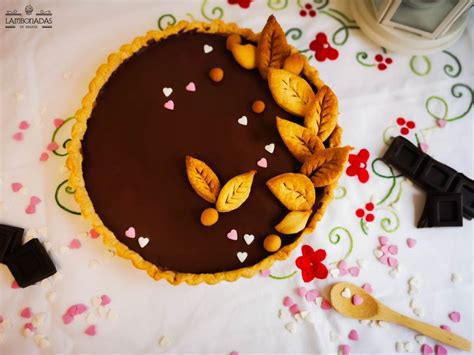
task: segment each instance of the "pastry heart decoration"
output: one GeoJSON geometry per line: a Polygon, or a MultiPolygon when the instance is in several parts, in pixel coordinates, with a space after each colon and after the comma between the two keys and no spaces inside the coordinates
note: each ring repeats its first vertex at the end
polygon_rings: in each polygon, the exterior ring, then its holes
{"type": "MultiPolygon", "coordinates": [[[[222,188],[219,179],[213,170],[204,162],[190,156],[186,156],[186,171],[189,182],[196,193],[202,198],[208,202],[215,204],[215,210],[222,213],[232,211],[240,207],[249,197],[254,177],[257,171],[253,170],[236,176],[230,179],[222,188]]],[[[206,225],[211,225],[217,222],[217,217],[214,222],[206,225]]]]}

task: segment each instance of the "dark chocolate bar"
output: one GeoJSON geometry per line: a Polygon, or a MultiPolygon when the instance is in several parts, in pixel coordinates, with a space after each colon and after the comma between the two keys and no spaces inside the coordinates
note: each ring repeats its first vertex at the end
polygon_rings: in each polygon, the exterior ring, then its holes
{"type": "Polygon", "coordinates": [[[438,227],[463,226],[463,195],[460,193],[445,193],[431,192],[433,193],[428,193],[424,209],[417,226],[418,228],[433,227],[438,227]]]}
{"type": "Polygon", "coordinates": [[[474,217],[474,181],[470,179],[463,174],[459,173],[457,177],[450,189],[453,192],[462,193],[463,197],[463,209],[464,217],[470,220],[474,217]]]}
{"type": "Polygon", "coordinates": [[[405,175],[412,178],[415,178],[421,169],[426,160],[429,160],[429,157],[409,141],[401,136],[394,138],[389,148],[382,158],[386,162],[401,171],[405,175]]]}
{"type": "Polygon", "coordinates": [[[13,252],[17,247],[21,246],[23,237],[24,230],[22,228],[6,225],[0,224],[0,262],[2,262],[5,257],[9,254],[13,252]]]}
{"type": "Polygon", "coordinates": [[[9,254],[4,260],[14,277],[20,287],[27,287],[55,274],[56,272],[56,267],[45,249],[38,239],[34,238],[23,245],[17,248],[14,252],[9,254]]]}
{"type": "Polygon", "coordinates": [[[430,157],[429,157],[423,166],[420,170],[416,177],[416,182],[420,185],[426,190],[431,190],[439,192],[447,192],[454,181],[457,175],[457,171],[444,164],[441,163],[430,157]]]}

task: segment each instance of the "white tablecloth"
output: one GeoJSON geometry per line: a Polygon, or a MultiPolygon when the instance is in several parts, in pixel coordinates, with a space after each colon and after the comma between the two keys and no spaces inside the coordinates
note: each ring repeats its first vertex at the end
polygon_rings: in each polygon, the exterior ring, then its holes
{"type": "MultiPolygon", "coordinates": [[[[13,278],[5,265],[0,267],[0,354],[93,353],[270,353],[335,353],[342,344],[350,345],[353,353],[396,353],[396,342],[408,342],[406,350],[421,351],[414,332],[392,325],[362,324],[320,307],[298,295],[297,288],[320,289],[327,299],[327,286],[340,279],[360,284],[371,283],[375,296],[396,310],[436,325],[444,324],[463,337],[473,338],[473,224],[465,219],[463,228],[416,229],[416,225],[424,204],[424,193],[402,178],[383,178],[392,174],[382,162],[371,163],[386,150],[385,140],[400,133],[397,117],[416,123],[406,137],[416,144],[417,140],[434,157],[473,178],[473,28],[472,23],[459,42],[447,51],[433,55],[413,57],[387,52],[366,39],[351,21],[345,1],[331,1],[326,7],[323,1],[253,1],[248,8],[222,1],[140,1],[65,1],[31,2],[35,10],[51,10],[54,28],[1,28],[0,223],[22,226],[46,244],[59,270],[59,275],[37,285],[23,289],[11,288],[13,278]],[[219,17],[259,31],[270,13],[276,14],[284,29],[298,28],[289,33],[289,41],[308,55],[315,55],[310,45],[318,32],[325,32],[330,43],[338,52],[337,60],[313,61],[325,82],[333,88],[340,100],[340,123],[344,129],[344,143],[354,146],[354,154],[365,148],[371,153],[367,165],[369,180],[364,184],[356,177],[343,174],[337,195],[316,231],[305,239],[305,244],[328,250],[326,265],[335,270],[335,263],[346,255],[347,268],[360,267],[360,276],[337,276],[305,285],[293,260],[302,253],[298,247],[289,260],[275,264],[270,275],[210,286],[176,286],[154,281],[122,259],[110,256],[101,242],[85,233],[91,228],[82,218],[60,209],[54,199],[56,188],[67,176],[64,166],[65,159],[47,150],[55,126],[75,112],[96,69],[110,53],[140,34],[178,19],[200,19],[219,17]],[[374,255],[379,236],[388,236],[390,244],[398,246],[399,269],[382,264],[374,255]],[[19,316],[25,307],[46,317],[36,328],[36,337],[25,337],[23,327],[32,320],[19,316]],[[61,317],[72,304],[86,304],[90,309],[66,326],[61,317]],[[282,302],[289,295],[308,315],[306,320],[294,319],[282,302]],[[377,204],[373,222],[361,223],[355,212],[371,201],[377,204]],[[107,294],[112,302],[101,308],[91,304],[92,298],[107,294]],[[34,214],[25,212],[32,196],[40,197],[34,214]],[[456,324],[447,315],[456,310],[462,319],[456,324]],[[410,295],[408,279],[416,277],[413,288],[420,292],[410,295]],[[351,329],[358,331],[359,341],[347,339],[351,329]],[[76,238],[82,247],[73,250],[67,246],[76,238]],[[96,336],[83,333],[91,325],[96,325],[96,336]],[[311,4],[316,16],[307,9],[304,17],[301,12],[306,3],[311,4]],[[376,58],[386,62],[387,69],[379,70],[376,58]],[[407,238],[416,239],[416,246],[408,249],[407,238]],[[274,277],[290,275],[296,270],[295,276],[280,280],[274,277]]],[[[23,13],[26,1],[1,1],[1,14],[16,9],[23,13]]],[[[59,193],[59,201],[72,211],[78,209],[62,187],[59,193]]],[[[60,146],[67,137],[71,122],[67,122],[54,139],[60,146]]],[[[423,342],[434,348],[435,341],[427,339],[423,342]]]]}

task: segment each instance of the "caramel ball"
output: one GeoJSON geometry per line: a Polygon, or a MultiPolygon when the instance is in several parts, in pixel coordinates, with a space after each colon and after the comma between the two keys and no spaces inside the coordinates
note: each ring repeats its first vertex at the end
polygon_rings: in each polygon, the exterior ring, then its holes
{"type": "Polygon", "coordinates": [[[253,102],[252,107],[252,111],[258,114],[263,112],[265,109],[265,104],[264,102],[260,100],[257,100],[253,102]]]}
{"type": "Polygon", "coordinates": [[[218,217],[218,212],[216,209],[212,208],[208,208],[204,210],[201,215],[201,221],[202,225],[207,226],[211,226],[215,224],[218,220],[219,216],[218,217]]]}
{"type": "Polygon", "coordinates": [[[281,238],[277,235],[272,234],[265,237],[263,245],[264,245],[264,249],[269,252],[275,252],[279,250],[281,246],[281,238]]]}
{"type": "Polygon", "coordinates": [[[209,77],[215,82],[219,82],[223,80],[224,74],[224,72],[222,68],[216,67],[214,68],[212,68],[209,73],[209,77]]]}

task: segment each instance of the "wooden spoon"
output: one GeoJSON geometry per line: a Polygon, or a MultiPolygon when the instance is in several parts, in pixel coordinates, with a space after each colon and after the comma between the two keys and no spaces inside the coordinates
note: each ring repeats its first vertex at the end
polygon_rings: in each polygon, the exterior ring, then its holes
{"type": "Polygon", "coordinates": [[[333,307],[340,313],[348,317],[357,319],[378,320],[390,322],[410,328],[436,340],[451,346],[467,351],[471,351],[471,342],[468,340],[453,333],[417,320],[410,318],[392,310],[383,304],[359,287],[347,282],[341,282],[333,285],[330,292],[330,300],[333,307]],[[354,305],[352,299],[354,295],[358,295],[362,299],[362,303],[358,305],[354,305]],[[347,291],[346,288],[350,290],[350,297],[347,291]],[[342,296],[344,291],[346,297],[342,296]]]}

